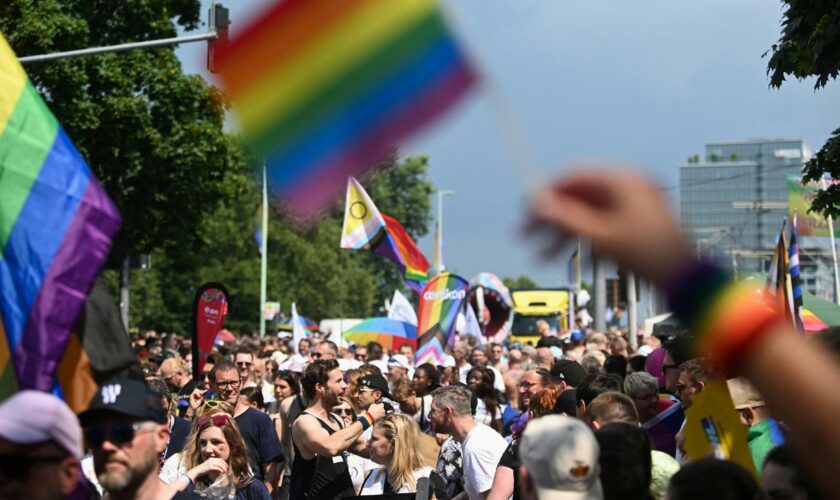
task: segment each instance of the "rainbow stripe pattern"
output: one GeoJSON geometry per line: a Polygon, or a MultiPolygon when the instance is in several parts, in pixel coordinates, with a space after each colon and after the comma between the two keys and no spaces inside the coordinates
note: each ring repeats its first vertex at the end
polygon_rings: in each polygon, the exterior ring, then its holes
{"type": "Polygon", "coordinates": [[[428,278],[429,263],[400,223],[394,218],[382,213],[385,224],[385,234],[373,247],[374,252],[392,260],[400,267],[405,283],[414,290],[420,293],[428,278]]]}
{"type": "Polygon", "coordinates": [[[418,348],[415,355],[416,365],[428,362],[437,365],[443,365],[446,357],[445,347],[454,343],[456,321],[458,313],[462,310],[466,300],[469,284],[466,280],[456,275],[448,273],[443,273],[432,278],[421,292],[418,305],[418,348]]]}
{"type": "Polygon", "coordinates": [[[433,0],[284,0],[268,10],[218,54],[218,71],[228,92],[245,135],[255,153],[266,158],[273,194],[287,203],[292,211],[301,216],[309,216],[332,204],[348,176],[360,174],[393,152],[398,142],[425,125],[454,103],[476,81],[475,73],[449,31],[445,21],[433,0]]]}
{"type": "Polygon", "coordinates": [[[119,214],[75,147],[31,83],[6,40],[0,35],[0,252],[0,391],[0,399],[18,389],[52,390],[55,385],[55,372],[67,345],[73,327],[104,261],[120,224],[119,214]]]}
{"type": "Polygon", "coordinates": [[[417,328],[413,325],[403,321],[382,317],[370,318],[343,332],[342,336],[344,340],[360,345],[366,345],[370,342],[378,342],[384,349],[395,351],[406,343],[416,348],[417,328]]]}

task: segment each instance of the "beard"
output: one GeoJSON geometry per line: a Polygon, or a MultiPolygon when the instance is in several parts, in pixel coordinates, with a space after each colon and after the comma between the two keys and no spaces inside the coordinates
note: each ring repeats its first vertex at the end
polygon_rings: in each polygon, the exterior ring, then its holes
{"type": "Polygon", "coordinates": [[[105,491],[110,492],[121,492],[138,486],[158,467],[158,458],[156,453],[145,453],[137,462],[126,465],[124,472],[111,471],[105,470],[101,472],[97,471],[97,479],[105,491]]]}

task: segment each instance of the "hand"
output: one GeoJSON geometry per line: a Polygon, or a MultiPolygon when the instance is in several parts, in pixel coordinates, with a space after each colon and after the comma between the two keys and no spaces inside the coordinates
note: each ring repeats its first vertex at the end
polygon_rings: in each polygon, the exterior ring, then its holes
{"type": "Polygon", "coordinates": [[[573,234],[589,239],[595,252],[614,258],[618,264],[660,285],[667,285],[690,257],[690,253],[660,191],[640,174],[617,170],[606,170],[600,165],[589,165],[586,171],[582,169],[538,191],[531,198],[529,228],[540,230],[554,230],[559,246],[573,234]]]}
{"type": "Polygon", "coordinates": [[[191,409],[195,412],[201,405],[204,401],[204,390],[197,388],[192,391],[189,397],[189,405],[191,409]]]}
{"type": "Polygon", "coordinates": [[[367,411],[372,415],[375,420],[378,420],[385,416],[385,408],[383,404],[377,403],[378,404],[373,404],[369,407],[367,411]]]}
{"type": "Polygon", "coordinates": [[[228,469],[228,465],[222,458],[212,457],[188,471],[187,475],[191,477],[194,481],[199,477],[209,474],[212,474],[216,476],[226,474],[228,469]]]}

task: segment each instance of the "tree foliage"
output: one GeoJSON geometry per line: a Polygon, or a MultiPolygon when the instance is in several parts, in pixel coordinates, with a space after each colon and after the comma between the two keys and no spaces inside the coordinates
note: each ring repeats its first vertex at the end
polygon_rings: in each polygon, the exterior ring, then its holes
{"type": "MultiPolygon", "coordinates": [[[[27,65],[27,73],[120,210],[124,223],[111,252],[111,263],[119,262],[125,255],[166,247],[167,253],[188,256],[204,244],[195,228],[201,225],[204,214],[211,212],[232,193],[223,191],[226,176],[243,170],[246,165],[237,141],[223,132],[224,104],[221,93],[198,76],[184,74],[172,47],[168,47],[80,57],[27,65]]],[[[91,1],[31,0],[10,0],[0,3],[0,29],[18,56],[39,54],[176,36],[178,25],[190,30],[199,26],[200,0],[105,0],[91,1]]]]}
{"type": "MultiPolygon", "coordinates": [[[[132,273],[130,324],[142,328],[170,331],[188,332],[192,303],[196,289],[206,281],[222,282],[231,294],[232,307],[226,325],[238,332],[252,332],[258,330],[260,270],[260,258],[254,236],[260,195],[257,180],[240,176],[231,176],[226,182],[244,185],[243,194],[234,200],[224,203],[207,218],[199,230],[207,245],[185,263],[161,250],[154,253],[151,271],[132,273]]],[[[289,222],[279,205],[272,204],[269,217],[267,293],[269,300],[280,301],[282,310],[288,314],[291,302],[296,302],[299,313],[317,319],[343,317],[367,317],[384,313],[380,308],[396,287],[408,294],[396,264],[369,251],[340,250],[339,245],[343,219],[343,195],[333,210],[315,226],[305,227],[289,222]]],[[[399,160],[394,156],[380,169],[361,182],[380,210],[401,220],[409,233],[416,238],[429,231],[431,187],[427,177],[427,158],[411,157],[399,160]]],[[[110,284],[116,292],[117,273],[110,273],[110,284]]]]}
{"type": "MultiPolygon", "coordinates": [[[[840,71],[840,3],[809,0],[783,0],[786,6],[783,17],[781,38],[771,47],[772,54],[768,62],[768,74],[770,78],[770,85],[777,88],[781,86],[789,75],[801,79],[816,77],[815,90],[823,87],[831,80],[835,79],[840,71]]],[[[818,154],[806,163],[803,172],[803,182],[820,180],[827,173],[835,179],[840,178],[840,129],[836,129],[818,154]]],[[[832,185],[828,190],[817,193],[810,210],[836,217],[840,214],[840,189],[832,185]]]]}
{"type": "Polygon", "coordinates": [[[503,283],[510,289],[533,289],[540,288],[538,284],[529,277],[524,275],[522,275],[516,278],[510,277],[506,277],[502,279],[503,283]]]}

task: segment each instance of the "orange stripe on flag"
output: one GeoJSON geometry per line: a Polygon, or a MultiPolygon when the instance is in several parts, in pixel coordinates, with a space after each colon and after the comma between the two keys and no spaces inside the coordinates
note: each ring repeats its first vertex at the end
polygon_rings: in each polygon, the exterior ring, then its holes
{"type": "Polygon", "coordinates": [[[81,344],[76,334],[71,334],[67,347],[56,372],[60,386],[64,394],[64,400],[75,413],[79,413],[87,408],[98,388],[98,385],[93,377],[90,361],[81,344]]]}

